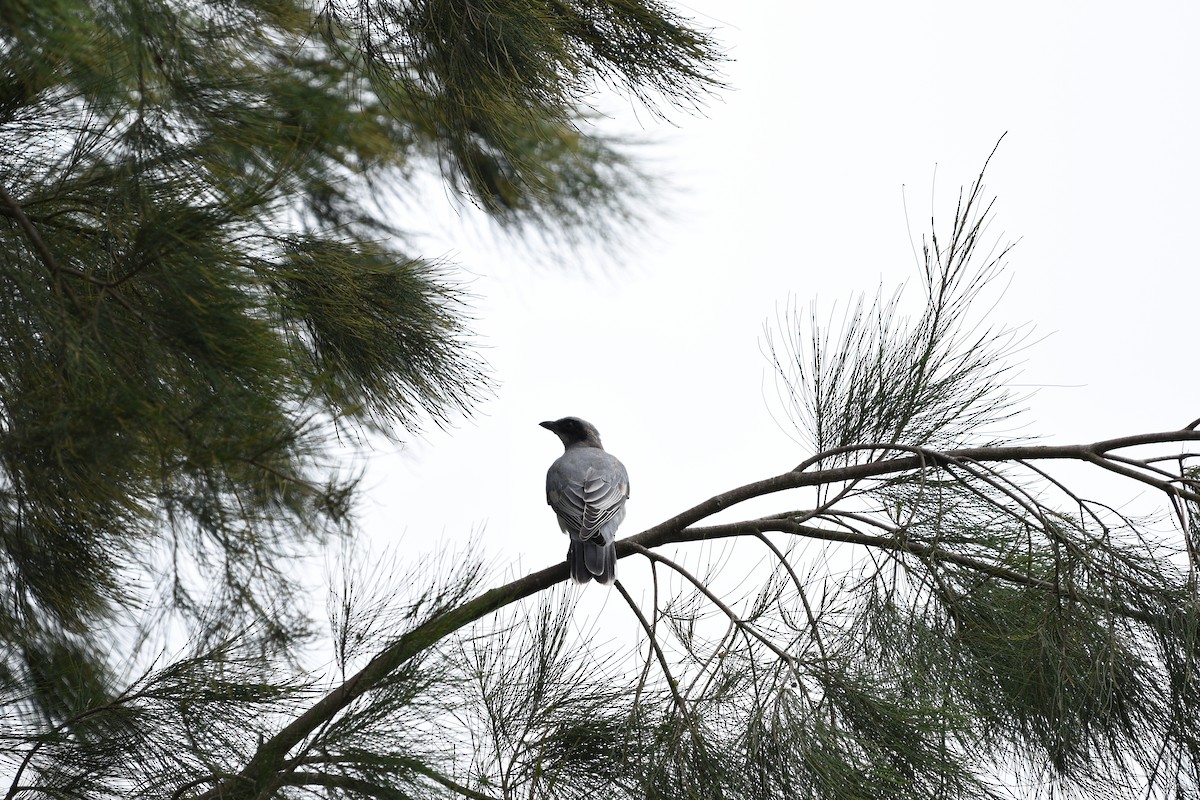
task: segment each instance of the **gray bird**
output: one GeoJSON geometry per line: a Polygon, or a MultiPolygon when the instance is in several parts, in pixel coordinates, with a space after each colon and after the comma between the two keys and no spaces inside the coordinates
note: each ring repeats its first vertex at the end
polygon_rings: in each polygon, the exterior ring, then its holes
{"type": "Polygon", "coordinates": [[[594,578],[602,584],[610,584],[615,578],[615,534],[625,515],[625,503],[631,491],[627,470],[619,460],[604,450],[597,429],[589,423],[576,417],[566,417],[555,421],[541,422],[541,426],[555,433],[563,443],[565,451],[549,468],[546,481],[547,501],[556,514],[561,528],[571,538],[567,559],[574,581],[585,583],[594,578]]]}

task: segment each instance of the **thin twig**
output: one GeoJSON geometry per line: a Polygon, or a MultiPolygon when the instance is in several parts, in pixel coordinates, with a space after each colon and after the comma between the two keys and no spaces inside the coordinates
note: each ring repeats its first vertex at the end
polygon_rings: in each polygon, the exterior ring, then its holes
{"type": "Polygon", "coordinates": [[[801,676],[797,667],[797,659],[784,651],[767,637],[739,616],[701,581],[680,565],[672,560],[634,543],[635,550],[647,558],[667,566],[689,581],[714,605],[742,630],[748,633],[764,645],[789,666],[798,681],[801,676]]]}
{"type": "Polygon", "coordinates": [[[818,620],[811,606],[803,583],[782,551],[761,531],[757,531],[753,534],[769,548],[787,572],[796,588],[806,615],[813,638],[817,645],[823,661],[828,662],[829,658],[818,624],[818,620]]]}
{"type": "Polygon", "coordinates": [[[679,694],[677,682],[671,672],[665,656],[658,642],[654,631],[646,618],[620,581],[616,580],[614,585],[635,615],[648,637],[650,646],[659,663],[665,679],[669,687],[679,714],[692,727],[692,722],[684,698],[679,694]]]}

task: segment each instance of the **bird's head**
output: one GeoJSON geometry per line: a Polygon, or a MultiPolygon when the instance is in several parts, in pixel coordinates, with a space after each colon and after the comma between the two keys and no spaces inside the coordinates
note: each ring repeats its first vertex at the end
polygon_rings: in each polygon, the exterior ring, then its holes
{"type": "Polygon", "coordinates": [[[541,426],[555,433],[566,448],[576,445],[603,449],[598,431],[592,424],[576,417],[565,417],[559,420],[540,422],[541,426]]]}

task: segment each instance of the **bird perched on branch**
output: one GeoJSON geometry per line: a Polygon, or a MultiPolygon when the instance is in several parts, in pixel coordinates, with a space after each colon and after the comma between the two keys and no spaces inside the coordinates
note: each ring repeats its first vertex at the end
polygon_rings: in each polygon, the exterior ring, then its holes
{"type": "Polygon", "coordinates": [[[624,464],[604,450],[597,429],[589,423],[576,417],[566,417],[555,421],[541,422],[541,426],[555,433],[563,443],[565,451],[551,466],[547,474],[547,501],[556,513],[561,529],[571,538],[567,559],[573,579],[582,584],[594,579],[603,584],[610,584],[615,578],[616,553],[614,544],[616,531],[625,516],[625,503],[630,493],[630,483],[624,464]]]}

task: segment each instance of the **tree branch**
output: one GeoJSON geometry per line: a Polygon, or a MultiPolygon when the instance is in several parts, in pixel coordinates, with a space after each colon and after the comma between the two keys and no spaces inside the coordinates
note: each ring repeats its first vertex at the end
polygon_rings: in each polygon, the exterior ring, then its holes
{"type": "MultiPolygon", "coordinates": [[[[919,449],[917,454],[809,472],[808,468],[831,457],[855,451],[915,450],[913,448],[882,444],[852,446],[828,451],[812,457],[791,471],[737,488],[712,498],[664,522],[623,541],[633,541],[645,547],[655,547],[669,542],[672,535],[714,514],[750,499],[791,489],[894,475],[923,467],[937,467],[968,460],[982,462],[1003,462],[1049,460],[1070,460],[1087,461],[1113,450],[1146,445],[1200,440],[1200,431],[1184,430],[1142,434],[1105,440],[1090,444],[1064,445],[1027,445],[965,448],[943,452],[919,449]]],[[[618,541],[618,557],[629,555],[618,541]]]]}
{"type": "Polygon", "coordinates": [[[22,208],[4,187],[0,184],[0,201],[9,211],[24,233],[34,251],[52,276],[63,271],[38,231],[22,208]]]}
{"type": "Polygon", "coordinates": [[[1051,592],[1077,602],[1109,610],[1128,618],[1152,624],[1161,623],[1161,618],[1151,613],[1117,604],[1108,599],[1091,597],[1057,585],[1053,582],[967,556],[939,549],[935,546],[916,543],[906,539],[857,533],[852,531],[838,531],[797,524],[785,519],[772,517],[763,519],[697,528],[691,528],[672,538],[671,544],[748,535],[759,535],[768,531],[782,532],[827,541],[855,544],[877,549],[907,552],[924,559],[952,563],[1005,581],[1051,592]]]}
{"type": "Polygon", "coordinates": [[[205,800],[223,800],[234,797],[255,797],[279,784],[279,772],[289,752],[311,734],[358,698],[385,682],[390,673],[409,660],[456,631],[503,607],[564,581],[569,577],[569,567],[563,562],[531,574],[485,593],[417,627],[380,652],[363,668],[327,694],[262,744],[241,772],[199,796],[205,800]]]}
{"type": "MultiPolygon", "coordinates": [[[[841,448],[814,456],[794,470],[722,493],[638,534],[617,542],[618,559],[670,543],[683,543],[774,530],[828,540],[894,550],[902,549],[924,558],[935,558],[1019,584],[1064,594],[1072,600],[1111,609],[1131,619],[1153,624],[1160,621],[1153,614],[1080,594],[1011,569],[917,543],[857,533],[832,531],[774,518],[700,528],[692,527],[695,523],[749,499],[791,489],[884,477],[917,469],[942,467],[967,462],[1004,462],[1054,460],[1090,461],[1108,469],[1116,468],[1102,457],[1111,451],[1138,446],[1200,440],[1200,431],[1186,429],[1128,436],[1075,445],[1027,445],[966,448],[943,452],[922,449],[911,455],[809,472],[809,468],[834,456],[864,450],[882,451],[902,449],[891,445],[869,445],[841,448]]],[[[559,563],[487,592],[415,628],[382,651],[365,666],[262,744],[241,772],[199,796],[202,800],[253,797],[280,785],[280,772],[288,752],[354,701],[385,681],[390,672],[447,636],[505,606],[568,579],[568,566],[559,563]]],[[[1122,466],[1113,470],[1188,499],[1196,496],[1122,466]]]]}

